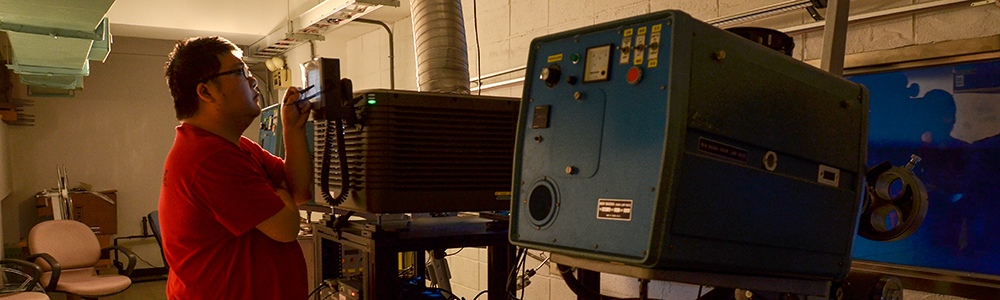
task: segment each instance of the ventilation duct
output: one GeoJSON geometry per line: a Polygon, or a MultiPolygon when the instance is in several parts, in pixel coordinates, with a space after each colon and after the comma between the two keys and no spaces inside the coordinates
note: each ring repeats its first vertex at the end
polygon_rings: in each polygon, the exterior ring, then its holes
{"type": "Polygon", "coordinates": [[[21,83],[27,85],[72,90],[83,87],[83,77],[89,75],[89,60],[104,62],[110,50],[111,36],[106,15],[115,0],[35,0],[31,1],[15,0],[0,0],[0,29],[6,33],[10,43],[11,51],[7,67],[19,75],[21,83]]]}
{"type": "Polygon", "coordinates": [[[411,17],[413,25],[417,71],[418,89],[421,91],[466,94],[470,93],[470,82],[467,50],[462,9],[460,0],[411,0],[411,17]]]}

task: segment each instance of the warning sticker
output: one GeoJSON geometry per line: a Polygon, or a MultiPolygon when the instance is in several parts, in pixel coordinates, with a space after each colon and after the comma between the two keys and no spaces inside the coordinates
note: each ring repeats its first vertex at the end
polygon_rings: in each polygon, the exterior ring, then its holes
{"type": "Polygon", "coordinates": [[[631,217],[633,200],[615,199],[599,199],[597,210],[597,218],[599,219],[625,221],[631,221],[631,217]]]}

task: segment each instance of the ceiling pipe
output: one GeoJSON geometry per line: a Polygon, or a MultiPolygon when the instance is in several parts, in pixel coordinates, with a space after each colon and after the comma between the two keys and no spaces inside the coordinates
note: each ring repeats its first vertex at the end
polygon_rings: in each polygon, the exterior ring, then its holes
{"type": "Polygon", "coordinates": [[[389,55],[390,65],[390,89],[395,91],[395,71],[394,48],[394,38],[393,33],[389,26],[385,23],[381,21],[358,18],[353,21],[357,22],[378,25],[382,26],[388,34],[389,55]]]}

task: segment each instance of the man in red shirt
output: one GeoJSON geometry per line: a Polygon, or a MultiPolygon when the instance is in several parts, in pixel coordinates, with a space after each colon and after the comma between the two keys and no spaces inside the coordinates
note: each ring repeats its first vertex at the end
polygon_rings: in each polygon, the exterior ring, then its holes
{"type": "MultiPolygon", "coordinates": [[[[242,53],[236,45],[221,37],[190,38],[178,42],[168,58],[165,75],[174,100],[178,125],[174,144],[165,162],[160,196],[159,213],[165,257],[170,268],[166,291],[169,299],[306,299],[308,290],[304,256],[296,240],[299,228],[298,205],[312,199],[312,166],[304,129],[311,104],[283,105],[281,112],[286,156],[285,161],[268,153],[242,134],[259,114],[257,83],[242,60],[242,53]]],[[[289,104],[299,99],[297,90],[291,87],[284,95],[284,103],[289,104]]]]}

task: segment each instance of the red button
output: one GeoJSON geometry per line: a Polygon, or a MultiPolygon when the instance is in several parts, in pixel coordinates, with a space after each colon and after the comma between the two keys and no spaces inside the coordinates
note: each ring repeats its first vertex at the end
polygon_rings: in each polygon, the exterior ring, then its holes
{"type": "Polygon", "coordinates": [[[632,84],[636,84],[641,80],[642,74],[642,69],[638,66],[633,66],[628,70],[626,78],[629,83],[632,84]]]}

